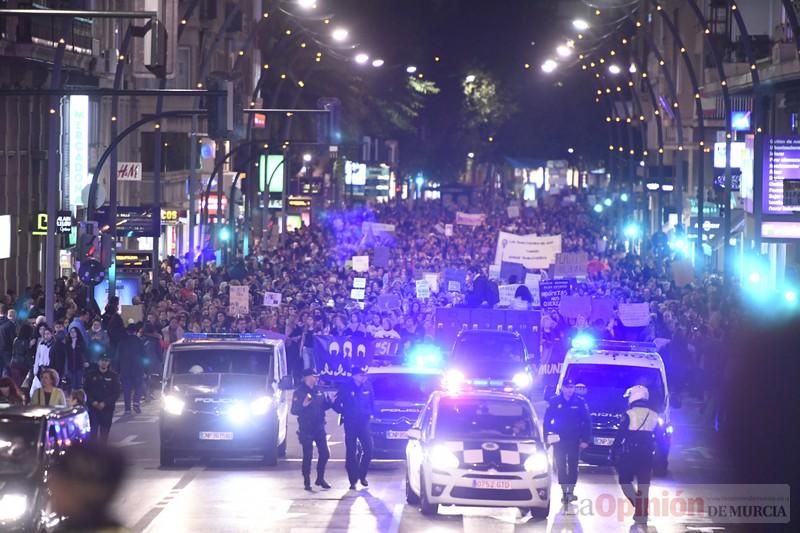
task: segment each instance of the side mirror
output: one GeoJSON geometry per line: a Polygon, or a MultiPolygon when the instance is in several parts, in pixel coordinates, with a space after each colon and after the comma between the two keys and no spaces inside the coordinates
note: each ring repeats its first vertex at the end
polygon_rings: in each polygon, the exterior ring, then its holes
{"type": "Polygon", "coordinates": [[[407,432],[407,436],[409,440],[420,440],[422,436],[421,431],[419,428],[415,428],[411,427],[407,432]]]}
{"type": "Polygon", "coordinates": [[[293,384],[292,377],[288,375],[281,378],[278,384],[278,388],[281,390],[290,390],[293,388],[293,384]]]}
{"type": "Polygon", "coordinates": [[[670,405],[672,408],[679,409],[682,407],[682,401],[679,395],[675,395],[670,397],[670,405]]]}

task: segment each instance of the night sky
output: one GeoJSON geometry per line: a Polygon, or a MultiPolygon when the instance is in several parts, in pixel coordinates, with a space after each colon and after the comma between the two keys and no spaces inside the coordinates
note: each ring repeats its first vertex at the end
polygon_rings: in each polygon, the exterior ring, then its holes
{"type": "MultiPolygon", "coordinates": [[[[336,17],[336,23],[346,24],[362,50],[386,59],[386,70],[396,72],[410,64],[417,65],[426,78],[435,81],[442,91],[430,99],[420,118],[424,145],[414,145],[418,139],[401,137],[403,158],[408,158],[408,150],[427,149],[432,152],[428,165],[435,174],[449,174],[462,164],[464,155],[471,150],[482,155],[481,159],[499,161],[504,155],[547,159],[568,157],[567,149],[571,146],[589,159],[603,157],[608,138],[599,107],[594,104],[594,88],[589,77],[576,66],[548,75],[540,70],[541,62],[553,56],[555,46],[575,35],[570,23],[575,14],[585,14],[585,7],[574,1],[542,0],[327,0],[325,5],[336,17]],[[480,143],[471,140],[468,147],[459,136],[459,112],[464,100],[462,82],[467,74],[475,71],[488,73],[500,86],[504,100],[516,106],[516,111],[497,128],[482,133],[480,143]],[[492,144],[485,142],[490,133],[495,138],[492,144]]],[[[396,83],[397,76],[386,72],[373,74],[386,77],[387,83],[396,83]]],[[[377,83],[378,90],[390,89],[377,83]]]]}

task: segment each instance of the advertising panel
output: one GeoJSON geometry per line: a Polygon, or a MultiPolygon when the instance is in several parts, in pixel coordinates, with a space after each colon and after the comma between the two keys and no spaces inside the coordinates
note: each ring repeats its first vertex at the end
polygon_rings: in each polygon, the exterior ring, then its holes
{"type": "Polygon", "coordinates": [[[791,181],[800,180],[800,137],[778,137],[770,139],[765,139],[765,149],[763,165],[762,192],[762,207],[764,215],[794,215],[800,207],[791,205],[792,197],[790,193],[786,199],[784,193],[784,181],[791,181]],[[790,200],[788,206],[786,200],[790,200]]]}
{"type": "Polygon", "coordinates": [[[89,168],[88,162],[89,136],[89,97],[85,95],[74,95],[69,97],[68,126],[69,130],[68,141],[68,159],[69,201],[70,207],[83,205],[81,194],[83,188],[91,182],[88,178],[89,168]]]}

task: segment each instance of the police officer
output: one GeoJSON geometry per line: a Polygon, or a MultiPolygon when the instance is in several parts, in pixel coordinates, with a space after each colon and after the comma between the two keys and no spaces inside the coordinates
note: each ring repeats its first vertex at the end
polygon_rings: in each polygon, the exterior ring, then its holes
{"type": "Polygon", "coordinates": [[[548,444],[552,444],[558,477],[562,490],[562,503],[567,504],[578,499],[573,493],[578,475],[579,450],[587,448],[591,439],[591,420],[588,408],[584,400],[579,396],[575,394],[575,382],[571,379],[565,379],[561,386],[559,394],[549,400],[549,405],[545,413],[544,430],[548,444]]]}
{"type": "Polygon", "coordinates": [[[654,433],[658,424],[658,413],[649,407],[649,391],[644,385],[635,385],[626,391],[625,395],[628,399],[629,407],[623,417],[611,451],[612,457],[616,463],[620,485],[624,494],[634,507],[634,521],[643,523],[647,522],[649,486],[652,475],[652,467],[655,448],[655,438],[654,433]],[[635,477],[637,482],[637,488],[632,484],[635,477]]]}
{"type": "Polygon", "coordinates": [[[368,486],[367,475],[372,455],[373,445],[370,428],[370,423],[374,408],[374,393],[371,385],[367,380],[367,367],[352,370],[352,379],[343,384],[339,390],[333,408],[342,415],[345,433],[346,455],[345,465],[350,483],[350,490],[355,490],[357,480],[365,487],[368,486]],[[361,456],[359,461],[358,452],[358,442],[361,446],[361,456]]]}
{"type": "Polygon", "coordinates": [[[298,436],[302,449],[302,471],[304,482],[304,488],[307,492],[312,490],[310,481],[311,463],[313,455],[313,446],[316,442],[318,453],[316,485],[325,489],[331,488],[324,478],[326,464],[330,456],[325,428],[325,412],[332,407],[332,403],[325,394],[317,386],[319,379],[319,374],[313,368],[305,368],[302,373],[302,383],[294,390],[291,409],[291,413],[298,417],[298,436]]]}
{"type": "Polygon", "coordinates": [[[83,387],[87,397],[87,406],[90,419],[91,431],[91,438],[107,442],[113,419],[115,404],[120,394],[121,387],[119,375],[110,368],[110,357],[104,353],[98,361],[97,367],[92,369],[85,375],[83,387]]]}

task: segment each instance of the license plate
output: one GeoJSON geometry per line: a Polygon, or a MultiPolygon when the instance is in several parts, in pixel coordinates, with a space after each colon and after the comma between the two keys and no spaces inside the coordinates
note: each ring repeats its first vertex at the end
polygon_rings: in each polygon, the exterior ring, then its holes
{"type": "Polygon", "coordinates": [[[507,490],[511,489],[511,482],[506,480],[474,479],[472,483],[473,488],[486,489],[492,489],[507,490]]]}
{"type": "Polygon", "coordinates": [[[386,438],[392,440],[397,440],[406,439],[408,438],[407,431],[394,431],[390,430],[386,432],[386,438]]]}
{"type": "Polygon", "coordinates": [[[233,440],[233,432],[199,432],[199,440],[233,440]]]}
{"type": "Polygon", "coordinates": [[[592,442],[596,445],[601,446],[612,446],[614,442],[615,439],[613,437],[607,438],[609,437],[594,437],[592,442]]]}

